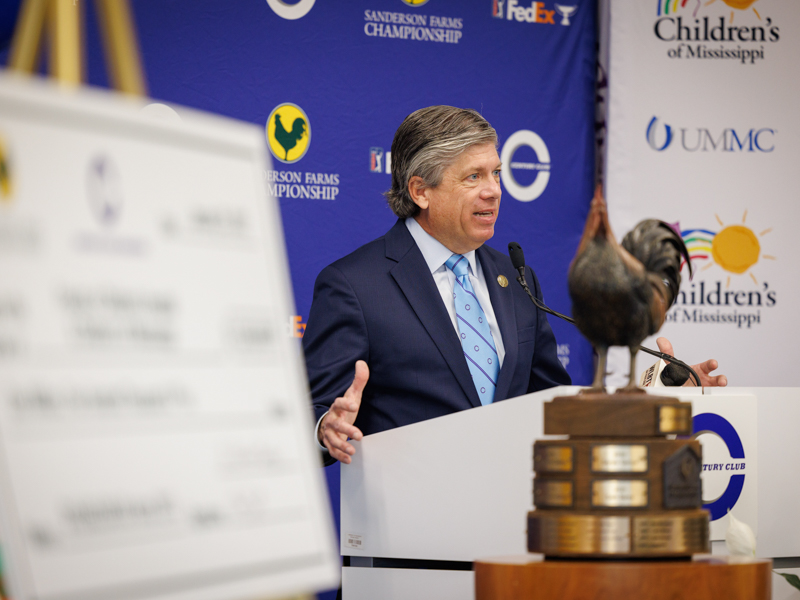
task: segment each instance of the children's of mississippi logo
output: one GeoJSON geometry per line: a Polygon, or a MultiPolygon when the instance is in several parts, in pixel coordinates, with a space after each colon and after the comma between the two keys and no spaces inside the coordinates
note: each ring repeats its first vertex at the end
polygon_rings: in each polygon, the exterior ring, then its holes
{"type": "Polygon", "coordinates": [[[761,260],[776,261],[776,256],[762,252],[762,241],[772,230],[771,226],[757,233],[746,225],[747,215],[746,210],[741,223],[727,224],[716,214],[719,230],[693,228],[680,230],[679,224],[673,225],[679,230],[688,250],[695,272],[701,274],[708,271],[712,277],[693,282],[679,292],[675,306],[667,316],[667,322],[726,323],[748,328],[761,323],[761,309],[774,307],[777,303],[777,291],[770,288],[769,282],[758,277],[757,266],[761,260]],[[713,272],[719,268],[728,274],[722,278],[713,277],[713,272]],[[739,276],[748,276],[744,280],[739,276]]]}
{"type": "Polygon", "coordinates": [[[268,145],[272,154],[277,160],[289,164],[299,161],[305,154],[310,144],[311,131],[308,118],[304,112],[299,106],[289,103],[284,103],[273,109],[269,116],[266,126],[266,133],[268,145]]]}
{"type": "Polygon", "coordinates": [[[668,58],[687,59],[727,59],[737,60],[742,64],[753,64],[765,58],[765,43],[777,43],[780,39],[780,27],[763,11],[759,11],[759,0],[655,0],[657,7],[657,18],[652,29],[658,40],[677,43],[667,51],[668,58]]]}

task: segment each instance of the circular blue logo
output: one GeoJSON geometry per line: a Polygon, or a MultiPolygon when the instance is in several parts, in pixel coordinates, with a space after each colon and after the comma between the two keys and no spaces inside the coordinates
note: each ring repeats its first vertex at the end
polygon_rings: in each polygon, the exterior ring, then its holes
{"type": "MultiPolygon", "coordinates": [[[[713,433],[723,440],[732,459],[744,459],[745,455],[743,446],[740,438],[734,427],[724,418],[719,415],[711,413],[703,413],[693,417],[693,429],[695,438],[703,434],[713,433]]],[[[743,487],[745,478],[745,474],[735,474],[730,477],[727,489],[716,499],[702,506],[711,513],[711,521],[722,518],[731,510],[740,497],[743,487]]]]}

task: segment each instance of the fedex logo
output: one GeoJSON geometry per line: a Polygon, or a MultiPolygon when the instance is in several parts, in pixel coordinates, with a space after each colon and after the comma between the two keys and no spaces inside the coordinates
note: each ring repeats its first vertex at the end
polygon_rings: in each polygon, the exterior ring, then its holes
{"type": "Polygon", "coordinates": [[[501,2],[498,0],[494,3],[501,6],[497,6],[498,12],[495,16],[502,19],[502,4],[506,5],[505,17],[508,21],[514,19],[519,22],[550,24],[555,24],[554,18],[555,10],[546,10],[544,2],[533,1],[529,7],[519,6],[517,0],[504,0],[501,2]]]}

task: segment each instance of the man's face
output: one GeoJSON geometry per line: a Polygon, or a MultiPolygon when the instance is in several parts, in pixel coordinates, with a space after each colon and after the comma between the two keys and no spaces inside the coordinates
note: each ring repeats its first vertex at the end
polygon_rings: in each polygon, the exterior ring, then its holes
{"type": "Polygon", "coordinates": [[[422,188],[415,194],[414,177],[410,183],[410,190],[415,202],[420,206],[421,212],[416,218],[424,230],[453,252],[462,254],[476,249],[493,236],[501,198],[500,177],[500,160],[494,145],[490,143],[470,147],[462,153],[454,163],[445,170],[441,183],[435,188],[422,188]]]}

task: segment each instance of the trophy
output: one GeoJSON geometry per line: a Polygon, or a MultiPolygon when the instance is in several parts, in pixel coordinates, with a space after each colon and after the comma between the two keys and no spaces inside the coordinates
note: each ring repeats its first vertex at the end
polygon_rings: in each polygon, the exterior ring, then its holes
{"type": "Polygon", "coordinates": [[[635,385],[634,357],[641,341],[658,330],[678,293],[682,258],[691,266],[682,238],[668,224],[654,220],[642,221],[618,245],[609,226],[605,202],[597,189],[584,233],[568,276],[575,323],[596,348],[599,358],[593,386],[576,396],[556,398],[544,406],[544,434],[565,435],[568,439],[537,441],[533,447],[534,469],[533,501],[536,509],[528,514],[528,550],[551,557],[682,557],[709,550],[709,517],[702,507],[701,482],[701,448],[699,442],[679,437],[692,434],[691,404],[672,398],[649,396],[635,385]],[[605,393],[604,380],[607,348],[612,345],[627,345],[631,352],[631,371],[628,385],[616,394],[605,393]]]}

